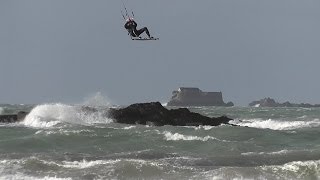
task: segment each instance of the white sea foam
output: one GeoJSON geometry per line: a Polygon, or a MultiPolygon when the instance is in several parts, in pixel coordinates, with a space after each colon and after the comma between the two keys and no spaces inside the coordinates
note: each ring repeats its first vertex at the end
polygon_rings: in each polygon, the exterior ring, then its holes
{"type": "Polygon", "coordinates": [[[122,128],[126,130],[135,128],[137,126],[129,126],[122,128]]]}
{"type": "Polygon", "coordinates": [[[311,160],[309,161],[295,161],[287,163],[283,165],[264,166],[260,167],[265,171],[271,171],[272,173],[281,175],[288,174],[292,174],[294,175],[296,179],[308,179],[311,177],[318,179],[320,178],[320,160],[311,160]]]}
{"type": "Polygon", "coordinates": [[[320,160],[316,161],[296,161],[284,164],[283,166],[277,166],[273,167],[276,169],[280,169],[290,171],[299,172],[300,169],[308,168],[310,169],[314,169],[316,173],[317,171],[318,173],[318,177],[320,174],[320,160]]]}
{"type": "Polygon", "coordinates": [[[17,173],[14,175],[1,175],[0,180],[72,180],[72,178],[62,178],[46,176],[44,177],[39,177],[29,176],[21,173],[17,173]]]}
{"type": "Polygon", "coordinates": [[[272,152],[249,152],[241,153],[241,155],[246,155],[244,156],[249,155],[277,155],[286,154],[290,152],[292,151],[290,151],[285,149],[283,150],[272,152]]]}
{"type": "Polygon", "coordinates": [[[221,140],[217,138],[211,136],[207,136],[203,137],[193,136],[185,135],[177,133],[172,133],[168,131],[164,131],[163,133],[165,137],[166,140],[169,141],[177,141],[181,140],[188,141],[194,141],[192,140],[202,141],[215,140],[220,141],[227,142],[229,141],[223,140],[221,140]]]}
{"type": "Polygon", "coordinates": [[[109,123],[113,121],[102,116],[102,112],[98,112],[100,111],[90,113],[83,111],[80,107],[63,104],[57,103],[59,104],[45,104],[36,106],[26,117],[22,124],[33,127],[38,128],[46,128],[53,127],[61,123],[77,124],[84,125],[89,125],[97,123],[109,123]]]}
{"type": "Polygon", "coordinates": [[[66,168],[83,169],[88,168],[99,165],[105,165],[109,164],[112,165],[122,160],[98,160],[88,161],[84,159],[81,161],[65,161],[59,162],[43,160],[33,156],[31,157],[25,158],[17,160],[17,159],[4,160],[0,160],[0,167],[4,167],[17,166],[14,168],[18,169],[22,167],[21,165],[28,163],[28,161],[37,161],[37,162],[51,166],[57,166],[66,168]]]}
{"type": "Polygon", "coordinates": [[[62,164],[56,164],[59,166],[66,167],[64,168],[69,168],[82,169],[89,168],[95,166],[102,165],[106,165],[110,164],[111,165],[116,163],[120,161],[121,160],[99,160],[89,161],[84,160],[80,161],[63,161],[62,164]]]}
{"type": "Polygon", "coordinates": [[[292,130],[302,128],[320,127],[320,121],[319,119],[315,119],[311,121],[292,121],[276,120],[270,119],[266,120],[260,119],[250,119],[246,120],[240,120],[242,121],[236,120],[232,122],[232,123],[237,125],[249,127],[264,129],[281,130],[292,130]]]}
{"type": "Polygon", "coordinates": [[[42,163],[49,165],[52,165],[66,168],[75,169],[85,169],[103,165],[104,166],[112,166],[118,163],[123,162],[127,162],[141,164],[146,164],[155,165],[155,166],[159,163],[155,162],[146,160],[134,159],[116,159],[114,160],[97,160],[89,161],[85,160],[79,161],[62,161],[61,163],[53,162],[42,161],[42,163]]]}
{"type": "Polygon", "coordinates": [[[97,136],[94,132],[93,130],[85,130],[87,129],[79,130],[75,130],[59,129],[55,129],[53,130],[40,130],[35,133],[36,134],[52,135],[53,134],[67,135],[73,135],[86,134],[91,137],[96,136],[97,136]]]}
{"type": "Polygon", "coordinates": [[[198,130],[206,130],[206,131],[210,130],[214,128],[218,128],[215,126],[203,125],[205,126],[199,125],[201,126],[184,126],[184,128],[188,128],[198,130]]]}
{"type": "Polygon", "coordinates": [[[30,158],[14,159],[8,159],[0,160],[0,180],[6,180],[10,179],[15,180],[71,180],[71,178],[60,178],[56,176],[48,176],[40,177],[28,175],[18,171],[21,169],[25,163],[29,160],[33,160],[38,158],[32,157],[28,157],[30,158]]]}
{"type": "Polygon", "coordinates": [[[252,167],[229,167],[227,166],[212,170],[201,172],[195,176],[190,179],[210,179],[219,180],[230,179],[234,180],[251,179],[320,179],[320,160],[312,160],[310,161],[297,161],[291,162],[281,165],[275,165],[252,167]]]}
{"type": "Polygon", "coordinates": [[[200,126],[195,128],[199,128],[200,130],[204,129],[202,130],[210,130],[214,128],[216,128],[216,126],[208,126],[204,125],[206,126],[200,126]]]}
{"type": "Polygon", "coordinates": [[[306,119],[307,117],[307,115],[303,115],[303,116],[297,118],[300,119],[306,119]]]}
{"type": "Polygon", "coordinates": [[[3,114],[4,110],[4,108],[2,107],[0,107],[0,115],[3,114]]]}

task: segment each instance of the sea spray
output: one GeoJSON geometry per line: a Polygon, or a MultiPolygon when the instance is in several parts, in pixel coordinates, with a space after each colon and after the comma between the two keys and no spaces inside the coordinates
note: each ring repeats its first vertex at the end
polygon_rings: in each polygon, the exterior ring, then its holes
{"type": "Polygon", "coordinates": [[[64,123],[72,124],[85,125],[89,125],[97,123],[109,123],[113,121],[103,116],[104,112],[98,111],[89,113],[82,109],[82,107],[63,104],[58,103],[56,104],[45,104],[36,106],[26,117],[22,123],[27,126],[38,128],[46,128],[53,127],[59,124],[66,124],[64,123]]]}
{"type": "Polygon", "coordinates": [[[86,98],[85,98],[83,103],[80,103],[85,106],[96,107],[110,107],[112,106],[112,102],[111,101],[108,97],[104,95],[100,92],[98,92],[94,94],[89,96],[86,98]]]}
{"type": "Polygon", "coordinates": [[[0,107],[0,114],[1,116],[4,112],[4,108],[2,107],[0,107]]]}

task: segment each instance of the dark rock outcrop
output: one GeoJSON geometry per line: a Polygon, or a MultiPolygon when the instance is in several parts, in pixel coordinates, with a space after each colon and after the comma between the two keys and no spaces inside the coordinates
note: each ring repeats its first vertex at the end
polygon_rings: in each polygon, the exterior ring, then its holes
{"type": "MultiPolygon", "coordinates": [[[[169,110],[164,107],[158,102],[153,102],[149,103],[143,103],[133,104],[127,107],[123,108],[110,108],[107,112],[106,110],[105,116],[112,119],[117,123],[130,124],[136,124],[156,126],[170,125],[175,126],[195,126],[204,125],[217,126],[223,124],[228,124],[231,119],[225,116],[220,117],[216,118],[212,118],[201,115],[197,113],[191,112],[186,108],[173,109],[169,110]]],[[[0,115],[0,123],[12,123],[16,122],[23,121],[28,113],[26,112],[20,112],[15,115],[0,115]]],[[[81,110],[82,111],[89,115],[98,111],[97,109],[90,107],[82,107],[81,110]]]]}
{"type": "Polygon", "coordinates": [[[0,115],[0,123],[13,123],[23,121],[26,116],[29,113],[22,111],[18,112],[17,114],[11,115],[0,115]]]}
{"type": "Polygon", "coordinates": [[[306,108],[315,107],[320,107],[320,104],[316,104],[314,105],[306,103],[302,103],[298,104],[288,102],[288,101],[283,103],[279,103],[277,102],[273,99],[268,97],[269,98],[265,98],[258,101],[254,101],[249,104],[249,106],[262,107],[302,107],[306,108]]]}
{"type": "Polygon", "coordinates": [[[235,105],[231,102],[225,103],[223,100],[222,96],[222,92],[204,92],[202,91],[198,88],[192,88],[180,87],[177,91],[173,91],[171,100],[168,102],[167,106],[231,106],[235,105]]]}
{"type": "Polygon", "coordinates": [[[269,98],[265,98],[258,101],[254,101],[249,104],[249,106],[265,107],[277,107],[278,105],[275,100],[268,97],[269,98]]]}
{"type": "Polygon", "coordinates": [[[110,109],[109,114],[108,112],[108,117],[114,119],[116,123],[135,124],[149,125],[160,126],[166,125],[181,126],[195,126],[204,125],[217,126],[223,124],[229,124],[230,118],[224,116],[216,118],[212,118],[201,115],[197,113],[191,112],[186,108],[173,109],[169,110],[165,108],[158,102],[154,102],[150,103],[146,103],[134,104],[122,109],[110,109]]]}

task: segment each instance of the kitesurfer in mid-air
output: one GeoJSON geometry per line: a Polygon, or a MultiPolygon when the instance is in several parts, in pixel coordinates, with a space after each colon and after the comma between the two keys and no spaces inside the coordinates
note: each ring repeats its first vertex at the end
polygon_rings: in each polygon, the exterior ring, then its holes
{"type": "Polygon", "coordinates": [[[142,28],[138,30],[137,29],[137,23],[132,19],[134,18],[128,18],[126,21],[125,26],[124,26],[132,37],[138,37],[145,31],[149,38],[150,39],[154,38],[151,36],[150,35],[149,31],[147,27],[142,28]]]}

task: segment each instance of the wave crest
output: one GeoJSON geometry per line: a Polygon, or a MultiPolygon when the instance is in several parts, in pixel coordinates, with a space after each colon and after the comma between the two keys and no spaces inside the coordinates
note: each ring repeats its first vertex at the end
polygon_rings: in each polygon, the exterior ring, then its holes
{"type": "Polygon", "coordinates": [[[109,123],[113,121],[103,116],[104,112],[98,111],[93,112],[89,112],[78,106],[74,106],[63,104],[58,103],[56,104],[45,104],[36,106],[26,117],[22,124],[32,127],[39,128],[46,128],[53,127],[59,124],[64,124],[66,123],[71,124],[86,125],[90,125],[98,123],[109,123]]]}
{"type": "Polygon", "coordinates": [[[191,141],[195,140],[202,141],[215,140],[225,142],[230,142],[225,140],[220,140],[220,139],[210,136],[201,137],[195,136],[185,135],[177,133],[174,133],[174,134],[168,131],[163,132],[164,135],[166,140],[169,141],[179,141],[177,140],[191,141]]]}
{"type": "MultiPolygon", "coordinates": [[[[320,160],[315,160],[317,161],[312,160],[310,161],[295,161],[287,163],[283,165],[265,166],[261,168],[265,171],[272,171],[272,173],[277,174],[280,176],[282,176],[285,174],[289,174],[298,179],[308,179],[312,177],[317,177],[316,179],[320,177],[320,160]]],[[[287,178],[289,177],[285,177],[283,178],[287,178]]]]}
{"type": "Polygon", "coordinates": [[[282,130],[292,130],[296,129],[305,128],[319,127],[320,125],[320,121],[319,119],[315,119],[311,121],[290,121],[276,120],[270,119],[266,120],[260,119],[250,119],[246,120],[240,120],[242,121],[237,120],[232,122],[234,124],[242,126],[256,128],[263,129],[282,130]]]}

